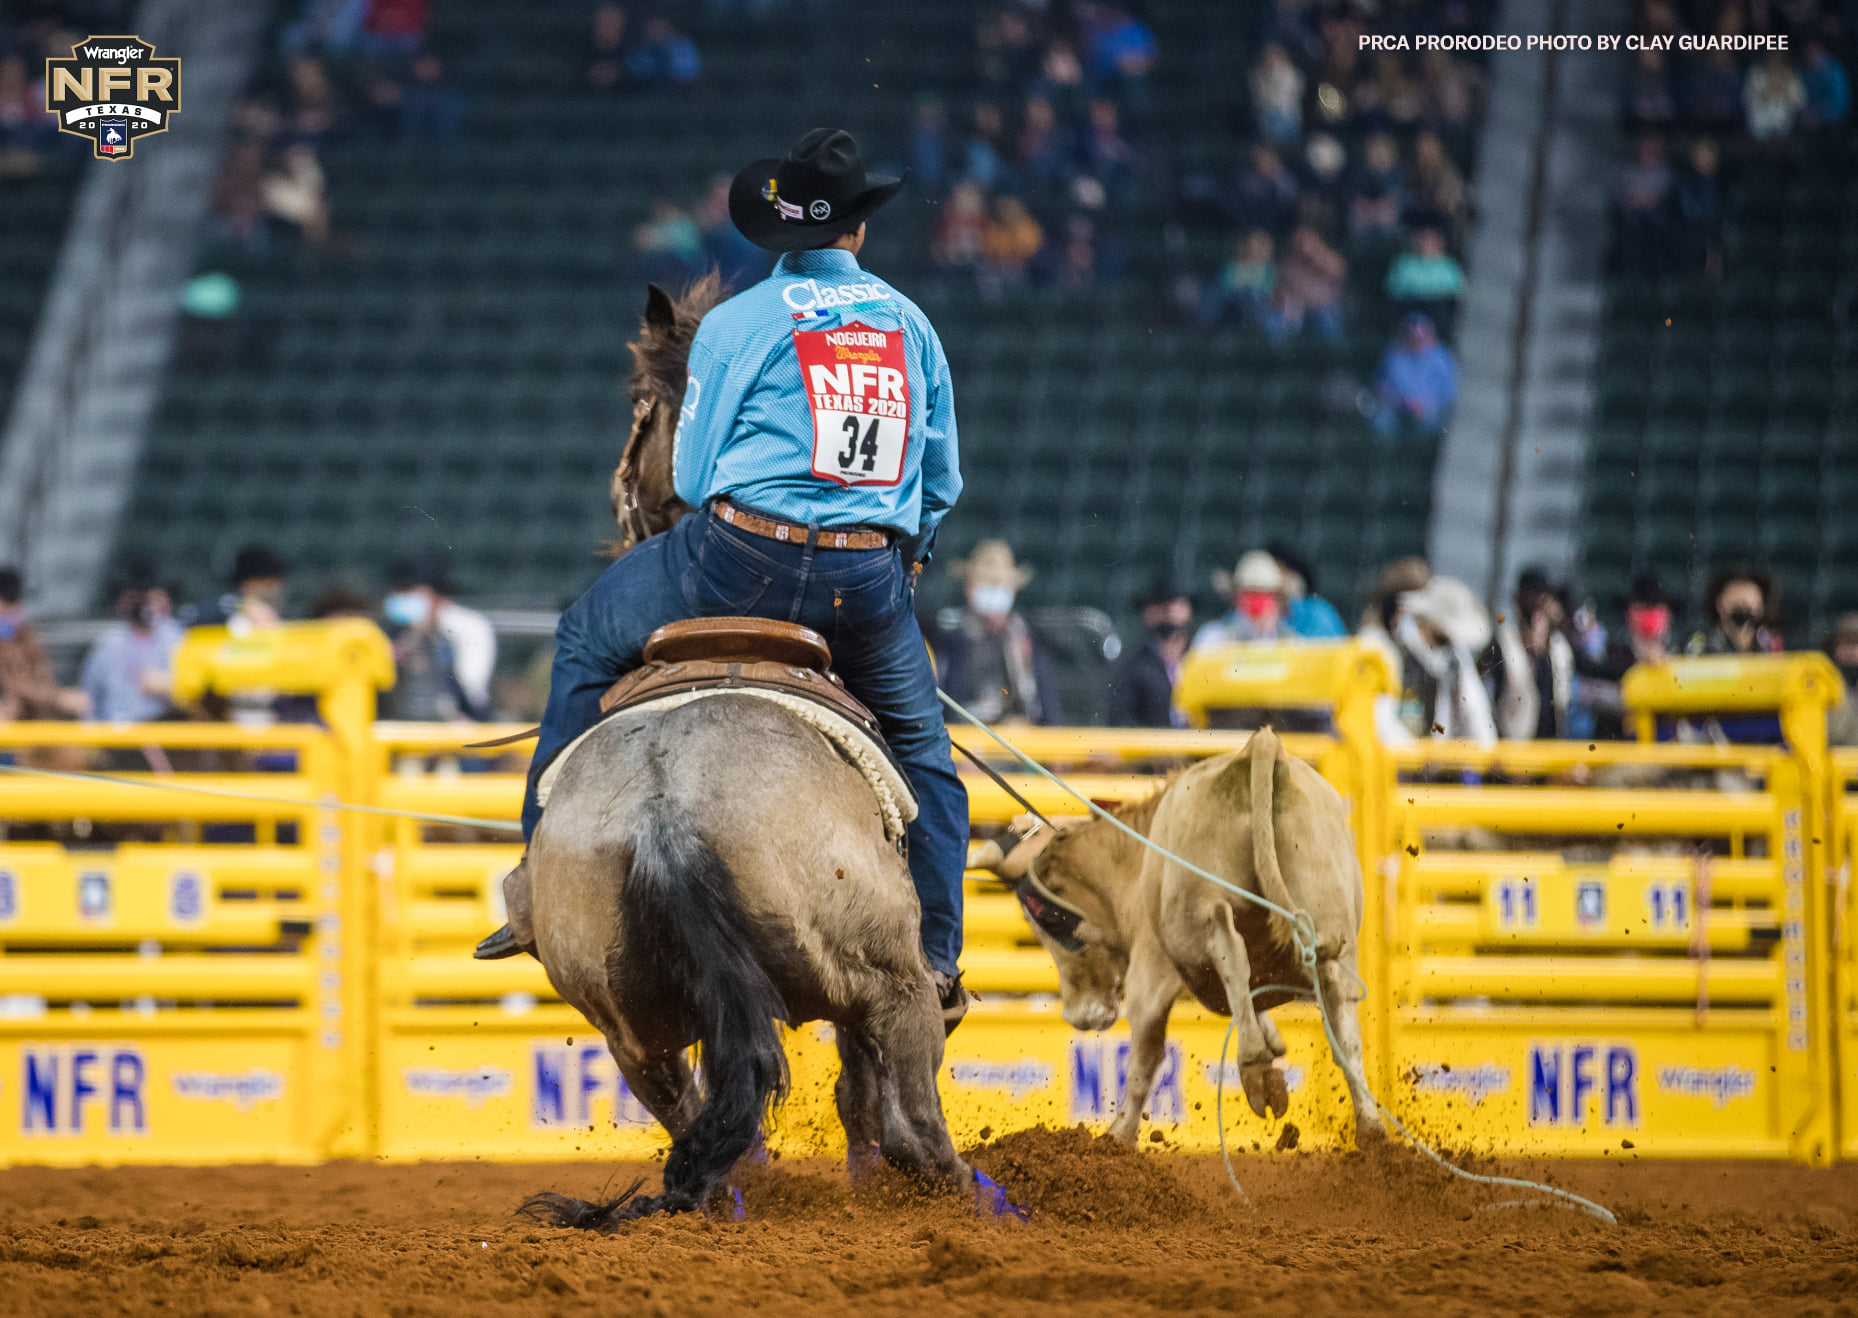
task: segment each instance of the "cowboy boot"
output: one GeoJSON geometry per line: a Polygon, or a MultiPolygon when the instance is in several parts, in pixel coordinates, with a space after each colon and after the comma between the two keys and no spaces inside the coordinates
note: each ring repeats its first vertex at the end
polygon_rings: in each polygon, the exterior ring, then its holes
{"type": "Polygon", "coordinates": [[[945,1039],[957,1027],[967,1012],[971,1000],[958,974],[951,976],[939,971],[932,971],[932,979],[938,994],[945,1031],[945,1039]]]}
{"type": "Polygon", "coordinates": [[[524,953],[535,955],[530,893],[525,858],[502,880],[508,923],[481,941],[473,952],[474,959],[485,960],[501,959],[524,953]]]}

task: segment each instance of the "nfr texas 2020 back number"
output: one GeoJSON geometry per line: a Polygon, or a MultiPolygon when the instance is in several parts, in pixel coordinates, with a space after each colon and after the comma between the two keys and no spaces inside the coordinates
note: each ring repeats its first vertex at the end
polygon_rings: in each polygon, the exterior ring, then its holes
{"type": "Polygon", "coordinates": [[[794,332],[796,351],[814,422],[811,474],[844,485],[896,485],[900,480],[909,427],[909,397],[902,330],[873,328],[859,321],[841,328],[794,332]]]}

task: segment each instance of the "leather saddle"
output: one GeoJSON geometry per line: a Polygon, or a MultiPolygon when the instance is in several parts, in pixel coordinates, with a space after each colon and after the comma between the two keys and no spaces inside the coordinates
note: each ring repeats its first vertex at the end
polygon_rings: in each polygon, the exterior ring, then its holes
{"type": "Polygon", "coordinates": [[[809,699],[850,720],[889,753],[874,718],[830,670],[830,649],[824,638],[809,628],[785,622],[745,617],[713,617],[669,623],[653,632],[644,648],[645,664],[618,680],[599,700],[603,715],[669,695],[710,688],[766,688],[809,699]]]}

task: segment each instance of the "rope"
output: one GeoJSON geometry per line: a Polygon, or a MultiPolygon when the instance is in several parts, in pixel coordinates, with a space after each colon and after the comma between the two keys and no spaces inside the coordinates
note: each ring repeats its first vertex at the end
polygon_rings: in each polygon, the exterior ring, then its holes
{"type": "Polygon", "coordinates": [[[176,783],[159,782],[97,773],[56,770],[11,764],[0,764],[0,771],[23,775],[105,783],[164,792],[175,792],[223,799],[400,818],[502,831],[521,832],[520,822],[409,811],[344,802],[332,798],[316,800],[229,791],[176,783]]]}
{"type": "MultiPolygon", "coordinates": [[[[1313,919],[1307,912],[1287,910],[1261,895],[1238,886],[1173,853],[1077,792],[1064,780],[1029,757],[939,688],[938,699],[968,722],[983,732],[1021,763],[1083,804],[1089,812],[1115,826],[1134,840],[1182,868],[1251,903],[1283,917],[1289,923],[1294,945],[1313,986],[1317,983],[1317,938],[1313,919]]],[[[1556,1198],[1609,1224],[1617,1225],[1616,1216],[1603,1206],[1571,1192],[1527,1179],[1477,1174],[1455,1166],[1409,1130],[1366,1083],[1365,1077],[1351,1067],[1334,1031],[1328,1009],[1319,993],[1314,997],[1331,1054],[1350,1080],[1372,1099],[1378,1109],[1406,1141],[1453,1176],[1475,1183],[1526,1189],[1556,1198]]],[[[1216,1118],[1221,1116],[1227,1044],[1236,1025],[1236,1016],[1229,1024],[1221,1052],[1216,1089],[1216,1118]]],[[[1240,1198],[1250,1202],[1232,1169],[1222,1119],[1220,1123],[1220,1143],[1228,1174],[1240,1198]]],[[[1253,991],[1253,996],[1272,987],[1253,991]]]]}

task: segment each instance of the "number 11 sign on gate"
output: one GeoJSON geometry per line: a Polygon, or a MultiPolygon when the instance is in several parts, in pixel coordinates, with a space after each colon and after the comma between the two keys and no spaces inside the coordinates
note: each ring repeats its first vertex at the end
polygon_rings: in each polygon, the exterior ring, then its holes
{"type": "Polygon", "coordinates": [[[842,328],[794,332],[795,344],[814,424],[812,475],[844,485],[894,485],[899,482],[909,429],[909,396],[902,331],[853,323],[842,328]]]}

